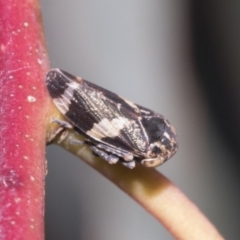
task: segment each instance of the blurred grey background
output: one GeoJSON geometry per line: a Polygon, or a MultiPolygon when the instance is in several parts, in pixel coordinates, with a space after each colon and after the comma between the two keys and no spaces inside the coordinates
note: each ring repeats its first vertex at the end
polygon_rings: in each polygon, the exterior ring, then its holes
{"type": "MultiPolygon", "coordinates": [[[[239,159],[240,118],[239,69],[240,50],[239,43],[240,37],[239,2],[235,1],[133,0],[112,1],[80,0],[40,0],[47,43],[52,67],[58,67],[93,82],[144,106],[152,109],[166,116],[176,128],[179,136],[180,148],[177,155],[158,169],[177,185],[206,215],[220,231],[226,239],[239,239],[240,229],[239,159]]],[[[99,240],[120,240],[173,239],[159,223],[129,197],[111,183],[80,160],[56,146],[50,146],[47,153],[48,169],[46,192],[46,240],[84,239],[99,240]]]]}

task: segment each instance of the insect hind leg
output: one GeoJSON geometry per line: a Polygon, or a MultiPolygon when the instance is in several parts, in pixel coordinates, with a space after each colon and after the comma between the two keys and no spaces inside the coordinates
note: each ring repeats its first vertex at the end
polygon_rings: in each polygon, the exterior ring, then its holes
{"type": "Polygon", "coordinates": [[[86,143],[84,140],[70,139],[70,143],[73,145],[82,145],[86,143]]]}
{"type": "Polygon", "coordinates": [[[65,129],[72,129],[73,127],[69,122],[53,118],[51,118],[51,123],[55,123],[59,125],[61,127],[65,129]]]}
{"type": "Polygon", "coordinates": [[[119,159],[120,158],[115,155],[106,153],[105,151],[101,150],[98,148],[94,146],[90,146],[91,150],[98,156],[102,158],[108,162],[110,164],[114,164],[118,162],[119,159]]]}

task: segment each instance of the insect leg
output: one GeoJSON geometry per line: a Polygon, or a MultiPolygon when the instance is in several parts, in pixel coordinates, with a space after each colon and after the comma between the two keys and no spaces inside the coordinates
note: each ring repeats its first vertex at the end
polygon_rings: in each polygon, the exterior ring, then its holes
{"type": "Polygon", "coordinates": [[[55,123],[59,125],[59,126],[63,128],[72,129],[73,127],[71,124],[66,121],[61,120],[53,118],[51,119],[51,123],[55,123]]]}
{"type": "Polygon", "coordinates": [[[86,142],[85,141],[73,139],[70,139],[70,143],[73,145],[82,145],[86,142]]]}
{"type": "Polygon", "coordinates": [[[128,162],[122,162],[123,165],[131,169],[132,169],[136,166],[136,162],[135,161],[132,161],[128,162]]]}
{"type": "Polygon", "coordinates": [[[111,152],[116,155],[122,158],[126,161],[130,161],[133,160],[134,157],[132,153],[129,153],[129,152],[119,148],[114,147],[109,145],[101,144],[97,144],[97,148],[103,149],[104,150],[108,152],[111,152]]]}
{"type": "Polygon", "coordinates": [[[110,154],[108,154],[102,150],[101,150],[94,146],[90,146],[90,147],[95,154],[99,156],[105,160],[110,164],[114,164],[118,162],[119,158],[117,156],[110,154]]]}

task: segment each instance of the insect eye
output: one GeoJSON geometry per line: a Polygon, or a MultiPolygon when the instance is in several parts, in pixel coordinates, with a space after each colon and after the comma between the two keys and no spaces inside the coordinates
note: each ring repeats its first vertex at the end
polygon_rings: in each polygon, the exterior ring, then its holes
{"type": "Polygon", "coordinates": [[[142,122],[144,127],[149,134],[149,139],[151,143],[153,143],[160,140],[161,139],[163,135],[166,130],[166,122],[165,124],[164,119],[157,117],[154,117],[150,118],[143,118],[142,122]]]}
{"type": "Polygon", "coordinates": [[[165,130],[165,125],[164,124],[160,124],[156,126],[156,130],[155,135],[156,139],[160,139],[162,136],[165,130]]]}

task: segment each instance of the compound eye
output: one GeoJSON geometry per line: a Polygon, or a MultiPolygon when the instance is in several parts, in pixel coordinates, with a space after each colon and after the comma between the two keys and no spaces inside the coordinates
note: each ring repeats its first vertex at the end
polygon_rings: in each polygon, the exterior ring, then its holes
{"type": "Polygon", "coordinates": [[[142,123],[144,128],[148,134],[150,144],[151,143],[153,143],[159,141],[162,137],[164,133],[165,132],[167,131],[166,126],[167,128],[166,123],[164,118],[158,116],[154,117],[150,117],[152,118],[147,117],[142,119],[142,123]]]}
{"type": "Polygon", "coordinates": [[[159,124],[155,127],[157,128],[155,134],[158,139],[160,139],[164,133],[166,128],[166,125],[164,124],[159,124]]]}
{"type": "Polygon", "coordinates": [[[158,158],[146,159],[143,159],[141,162],[141,164],[147,167],[156,167],[160,165],[164,162],[164,158],[162,157],[158,158]]]}

